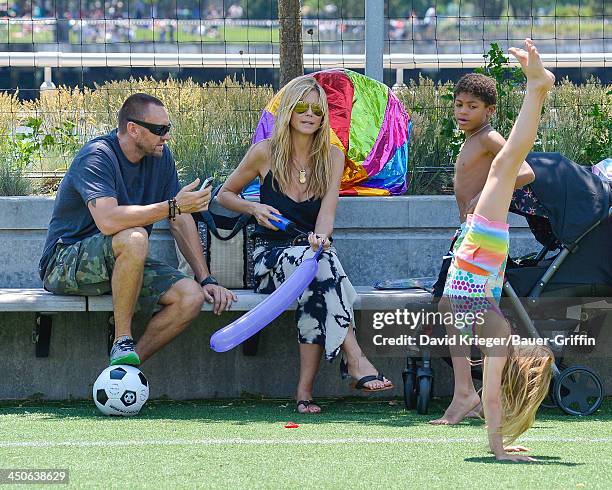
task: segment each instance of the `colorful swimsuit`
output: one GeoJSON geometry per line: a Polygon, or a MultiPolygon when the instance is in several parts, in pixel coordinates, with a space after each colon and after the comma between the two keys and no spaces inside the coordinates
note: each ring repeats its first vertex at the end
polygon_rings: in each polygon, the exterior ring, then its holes
{"type": "Polygon", "coordinates": [[[508,223],[491,221],[482,216],[474,214],[468,216],[454,249],[454,259],[449,269],[444,291],[444,295],[450,298],[454,314],[471,312],[475,314],[497,308],[497,303],[500,297],[506,260],[509,246],[508,223]]]}

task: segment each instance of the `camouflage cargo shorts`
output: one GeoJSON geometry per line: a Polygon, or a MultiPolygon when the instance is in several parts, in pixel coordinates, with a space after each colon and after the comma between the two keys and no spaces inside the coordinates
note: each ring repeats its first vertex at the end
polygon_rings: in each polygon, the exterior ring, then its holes
{"type": "MultiPolygon", "coordinates": [[[[112,236],[107,236],[100,233],[73,244],[68,245],[57,243],[46,270],[43,282],[45,289],[53,293],[71,295],[84,295],[89,296],[106,294],[111,292],[111,280],[115,259],[112,248],[112,236]]],[[[171,288],[173,284],[188,276],[168,265],[148,257],[145,261],[142,287],[139,298],[136,311],[146,316],[151,316],[161,296],[171,288]]]]}

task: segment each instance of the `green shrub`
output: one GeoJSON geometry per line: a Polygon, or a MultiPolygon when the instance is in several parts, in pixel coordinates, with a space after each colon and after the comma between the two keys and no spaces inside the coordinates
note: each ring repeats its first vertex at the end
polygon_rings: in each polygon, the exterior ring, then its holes
{"type": "Polygon", "coordinates": [[[609,86],[605,87],[595,78],[591,78],[587,84],[578,86],[566,79],[562,80],[549,97],[542,119],[539,142],[534,149],[544,151],[559,151],[569,158],[579,163],[587,165],[596,163],[605,158],[612,156],[612,91],[609,86]]]}
{"type": "Polygon", "coordinates": [[[31,180],[26,177],[21,169],[13,167],[7,157],[0,152],[0,196],[25,196],[31,194],[32,191],[31,180]]]}

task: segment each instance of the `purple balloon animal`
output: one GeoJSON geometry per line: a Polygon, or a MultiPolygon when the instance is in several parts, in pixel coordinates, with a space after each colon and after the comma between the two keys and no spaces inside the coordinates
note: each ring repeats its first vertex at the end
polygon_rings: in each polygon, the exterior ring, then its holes
{"type": "Polygon", "coordinates": [[[304,291],[315,277],[318,269],[318,261],[322,252],[322,245],[312,258],[306,259],[299,265],[291,276],[263,301],[254,308],[229,325],[215,332],[211,338],[210,343],[212,350],[219,352],[226,352],[240,344],[265,327],[287,309],[304,291]]]}

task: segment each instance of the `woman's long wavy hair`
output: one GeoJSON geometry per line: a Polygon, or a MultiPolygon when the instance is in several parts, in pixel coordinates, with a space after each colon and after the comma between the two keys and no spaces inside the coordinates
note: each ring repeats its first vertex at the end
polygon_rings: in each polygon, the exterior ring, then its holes
{"type": "Polygon", "coordinates": [[[550,347],[538,345],[512,345],[509,350],[508,359],[504,368],[502,378],[502,423],[500,429],[505,444],[510,444],[531,427],[535,419],[537,410],[548,393],[552,375],[552,364],[555,359],[550,347]]]}
{"type": "Polygon", "coordinates": [[[328,103],[325,92],[313,77],[306,76],[297,78],[288,83],[285,87],[276,116],[274,129],[270,140],[271,152],[271,170],[283,193],[287,193],[290,185],[293,148],[292,145],[290,120],[295,106],[305,95],[313,90],[319,95],[319,102],[324,112],[320,126],[314,134],[314,139],[309,157],[312,161],[312,171],[307,181],[307,194],[321,199],[327,191],[331,180],[332,168],[328,103]]]}

